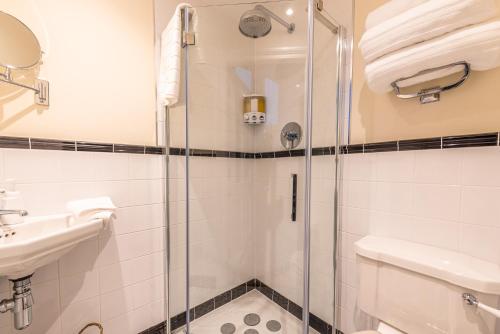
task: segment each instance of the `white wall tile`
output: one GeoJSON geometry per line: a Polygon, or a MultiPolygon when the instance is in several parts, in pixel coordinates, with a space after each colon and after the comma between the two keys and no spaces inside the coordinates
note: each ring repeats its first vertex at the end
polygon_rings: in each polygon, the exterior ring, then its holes
{"type": "Polygon", "coordinates": [[[446,185],[438,185],[416,184],[414,188],[415,199],[414,200],[414,212],[417,216],[440,219],[457,221],[459,220],[461,191],[460,186],[446,185]]]}
{"type": "Polygon", "coordinates": [[[464,149],[462,181],[464,185],[481,186],[479,185],[488,186],[500,186],[500,175],[498,171],[500,167],[500,147],[482,147],[480,148],[476,148],[464,149]]]}
{"type": "MultiPolygon", "coordinates": [[[[29,334],[57,334],[76,333],[88,322],[101,320],[101,313],[108,317],[104,294],[125,289],[131,290],[133,305],[122,314],[125,324],[133,324],[127,330],[134,334],[160,322],[159,300],[163,300],[163,265],[163,254],[164,242],[162,156],[81,152],[70,152],[0,149],[0,183],[6,177],[15,178],[16,188],[22,194],[26,208],[32,216],[66,212],[66,201],[108,195],[118,207],[118,217],[100,236],[80,243],[58,261],[37,270],[32,279],[32,289],[35,300],[33,325],[24,331],[29,334]],[[140,308],[152,311],[145,321],[140,321],[140,308]],[[7,172],[3,174],[3,165],[7,172]]],[[[11,313],[0,316],[0,332],[14,333],[11,313]]],[[[1,279],[0,292],[10,297],[11,292],[7,279],[1,279]]],[[[106,333],[112,332],[112,328],[105,328],[106,333]]]]}
{"type": "Polygon", "coordinates": [[[463,155],[463,150],[454,150],[448,149],[446,150],[423,150],[415,152],[415,182],[420,183],[433,183],[449,185],[460,184],[463,155]]]}
{"type": "Polygon", "coordinates": [[[483,225],[495,227],[500,227],[500,187],[496,188],[488,187],[471,187],[465,186],[462,191],[461,221],[468,224],[483,225]]]}

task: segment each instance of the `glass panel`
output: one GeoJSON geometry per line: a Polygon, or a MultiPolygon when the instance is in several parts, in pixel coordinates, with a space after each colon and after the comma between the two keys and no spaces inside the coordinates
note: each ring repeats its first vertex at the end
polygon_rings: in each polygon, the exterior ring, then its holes
{"type": "MultiPolygon", "coordinates": [[[[310,303],[311,321],[315,322],[314,327],[322,332],[327,332],[329,327],[334,325],[334,283],[335,211],[334,199],[335,189],[335,149],[337,137],[337,108],[336,104],[337,84],[337,45],[338,35],[334,33],[318,20],[315,20],[313,83],[313,138],[312,143],[313,149],[311,191],[311,220],[310,303]]],[[[336,21],[323,9],[322,14],[332,22],[336,21]]]]}
{"type": "MultiPolygon", "coordinates": [[[[169,164],[170,270],[170,317],[174,317],[173,329],[185,324],[186,269],[189,264],[189,287],[191,314],[191,332],[218,333],[227,322],[239,330],[253,327],[263,332],[267,332],[268,321],[275,320],[290,333],[302,333],[302,319],[304,263],[304,227],[306,90],[307,22],[307,0],[263,2],[257,14],[255,4],[197,6],[192,28],[196,31],[196,44],[187,48],[188,61],[182,65],[186,72],[188,92],[182,91],[180,101],[187,101],[189,120],[186,124],[186,103],[180,103],[169,112],[170,146],[178,155],[171,155],[169,164]],[[253,14],[272,24],[272,30],[264,37],[250,39],[241,33],[250,27],[240,27],[241,20],[251,20],[253,14]],[[261,96],[265,98],[265,121],[261,124],[246,124],[244,116],[244,99],[250,97],[247,107],[260,111],[263,106],[261,96]],[[283,146],[281,139],[282,129],[290,122],[298,123],[303,135],[292,150],[290,145],[295,143],[293,130],[283,146]],[[186,160],[181,149],[186,147],[185,134],[187,129],[189,133],[189,196],[186,191],[186,160]],[[186,258],[186,204],[189,204],[189,262],[186,258]],[[277,21],[268,17],[274,14],[296,26],[292,33],[277,21]],[[261,321],[255,326],[251,326],[252,317],[244,318],[249,313],[256,313],[261,321]],[[296,196],[295,219],[292,219],[294,188],[296,196]]],[[[310,302],[313,327],[324,332],[319,326],[333,323],[333,279],[334,155],[313,156],[311,232],[311,291],[310,302]]],[[[336,132],[336,36],[317,22],[315,46],[313,148],[335,146],[336,132]]]]}

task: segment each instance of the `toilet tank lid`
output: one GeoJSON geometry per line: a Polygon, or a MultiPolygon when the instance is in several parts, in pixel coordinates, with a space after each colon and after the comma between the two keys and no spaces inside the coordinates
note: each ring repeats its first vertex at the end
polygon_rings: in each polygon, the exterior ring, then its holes
{"type": "Polygon", "coordinates": [[[490,294],[500,295],[500,267],[496,264],[481,260],[461,253],[439,248],[397,239],[388,238],[373,236],[368,236],[361,239],[355,243],[355,248],[357,255],[362,256],[377,261],[386,263],[451,283],[468,289],[490,294]]]}

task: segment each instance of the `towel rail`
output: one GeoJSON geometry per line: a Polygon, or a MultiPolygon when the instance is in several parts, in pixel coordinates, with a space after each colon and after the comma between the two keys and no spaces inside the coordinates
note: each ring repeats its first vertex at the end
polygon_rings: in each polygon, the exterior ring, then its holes
{"type": "Polygon", "coordinates": [[[395,94],[398,98],[405,99],[419,98],[421,104],[425,104],[440,101],[440,93],[456,88],[460,86],[467,80],[470,75],[470,64],[464,61],[460,61],[462,62],[458,62],[446,65],[428,69],[421,71],[411,76],[401,78],[391,83],[391,85],[395,94]],[[415,93],[405,94],[401,93],[401,88],[398,84],[403,81],[407,80],[428,74],[432,73],[432,72],[444,70],[450,68],[458,66],[463,66],[463,74],[460,79],[448,85],[444,86],[439,86],[420,90],[420,91],[415,93]]]}

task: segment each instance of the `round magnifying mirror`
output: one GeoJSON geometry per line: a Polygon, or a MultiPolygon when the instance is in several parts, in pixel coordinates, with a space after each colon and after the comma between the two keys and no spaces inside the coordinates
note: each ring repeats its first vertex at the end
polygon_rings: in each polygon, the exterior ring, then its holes
{"type": "Polygon", "coordinates": [[[11,69],[27,69],[35,66],[40,62],[42,54],[39,42],[34,33],[22,22],[13,16],[0,11],[0,66],[1,66],[11,69]]]}

